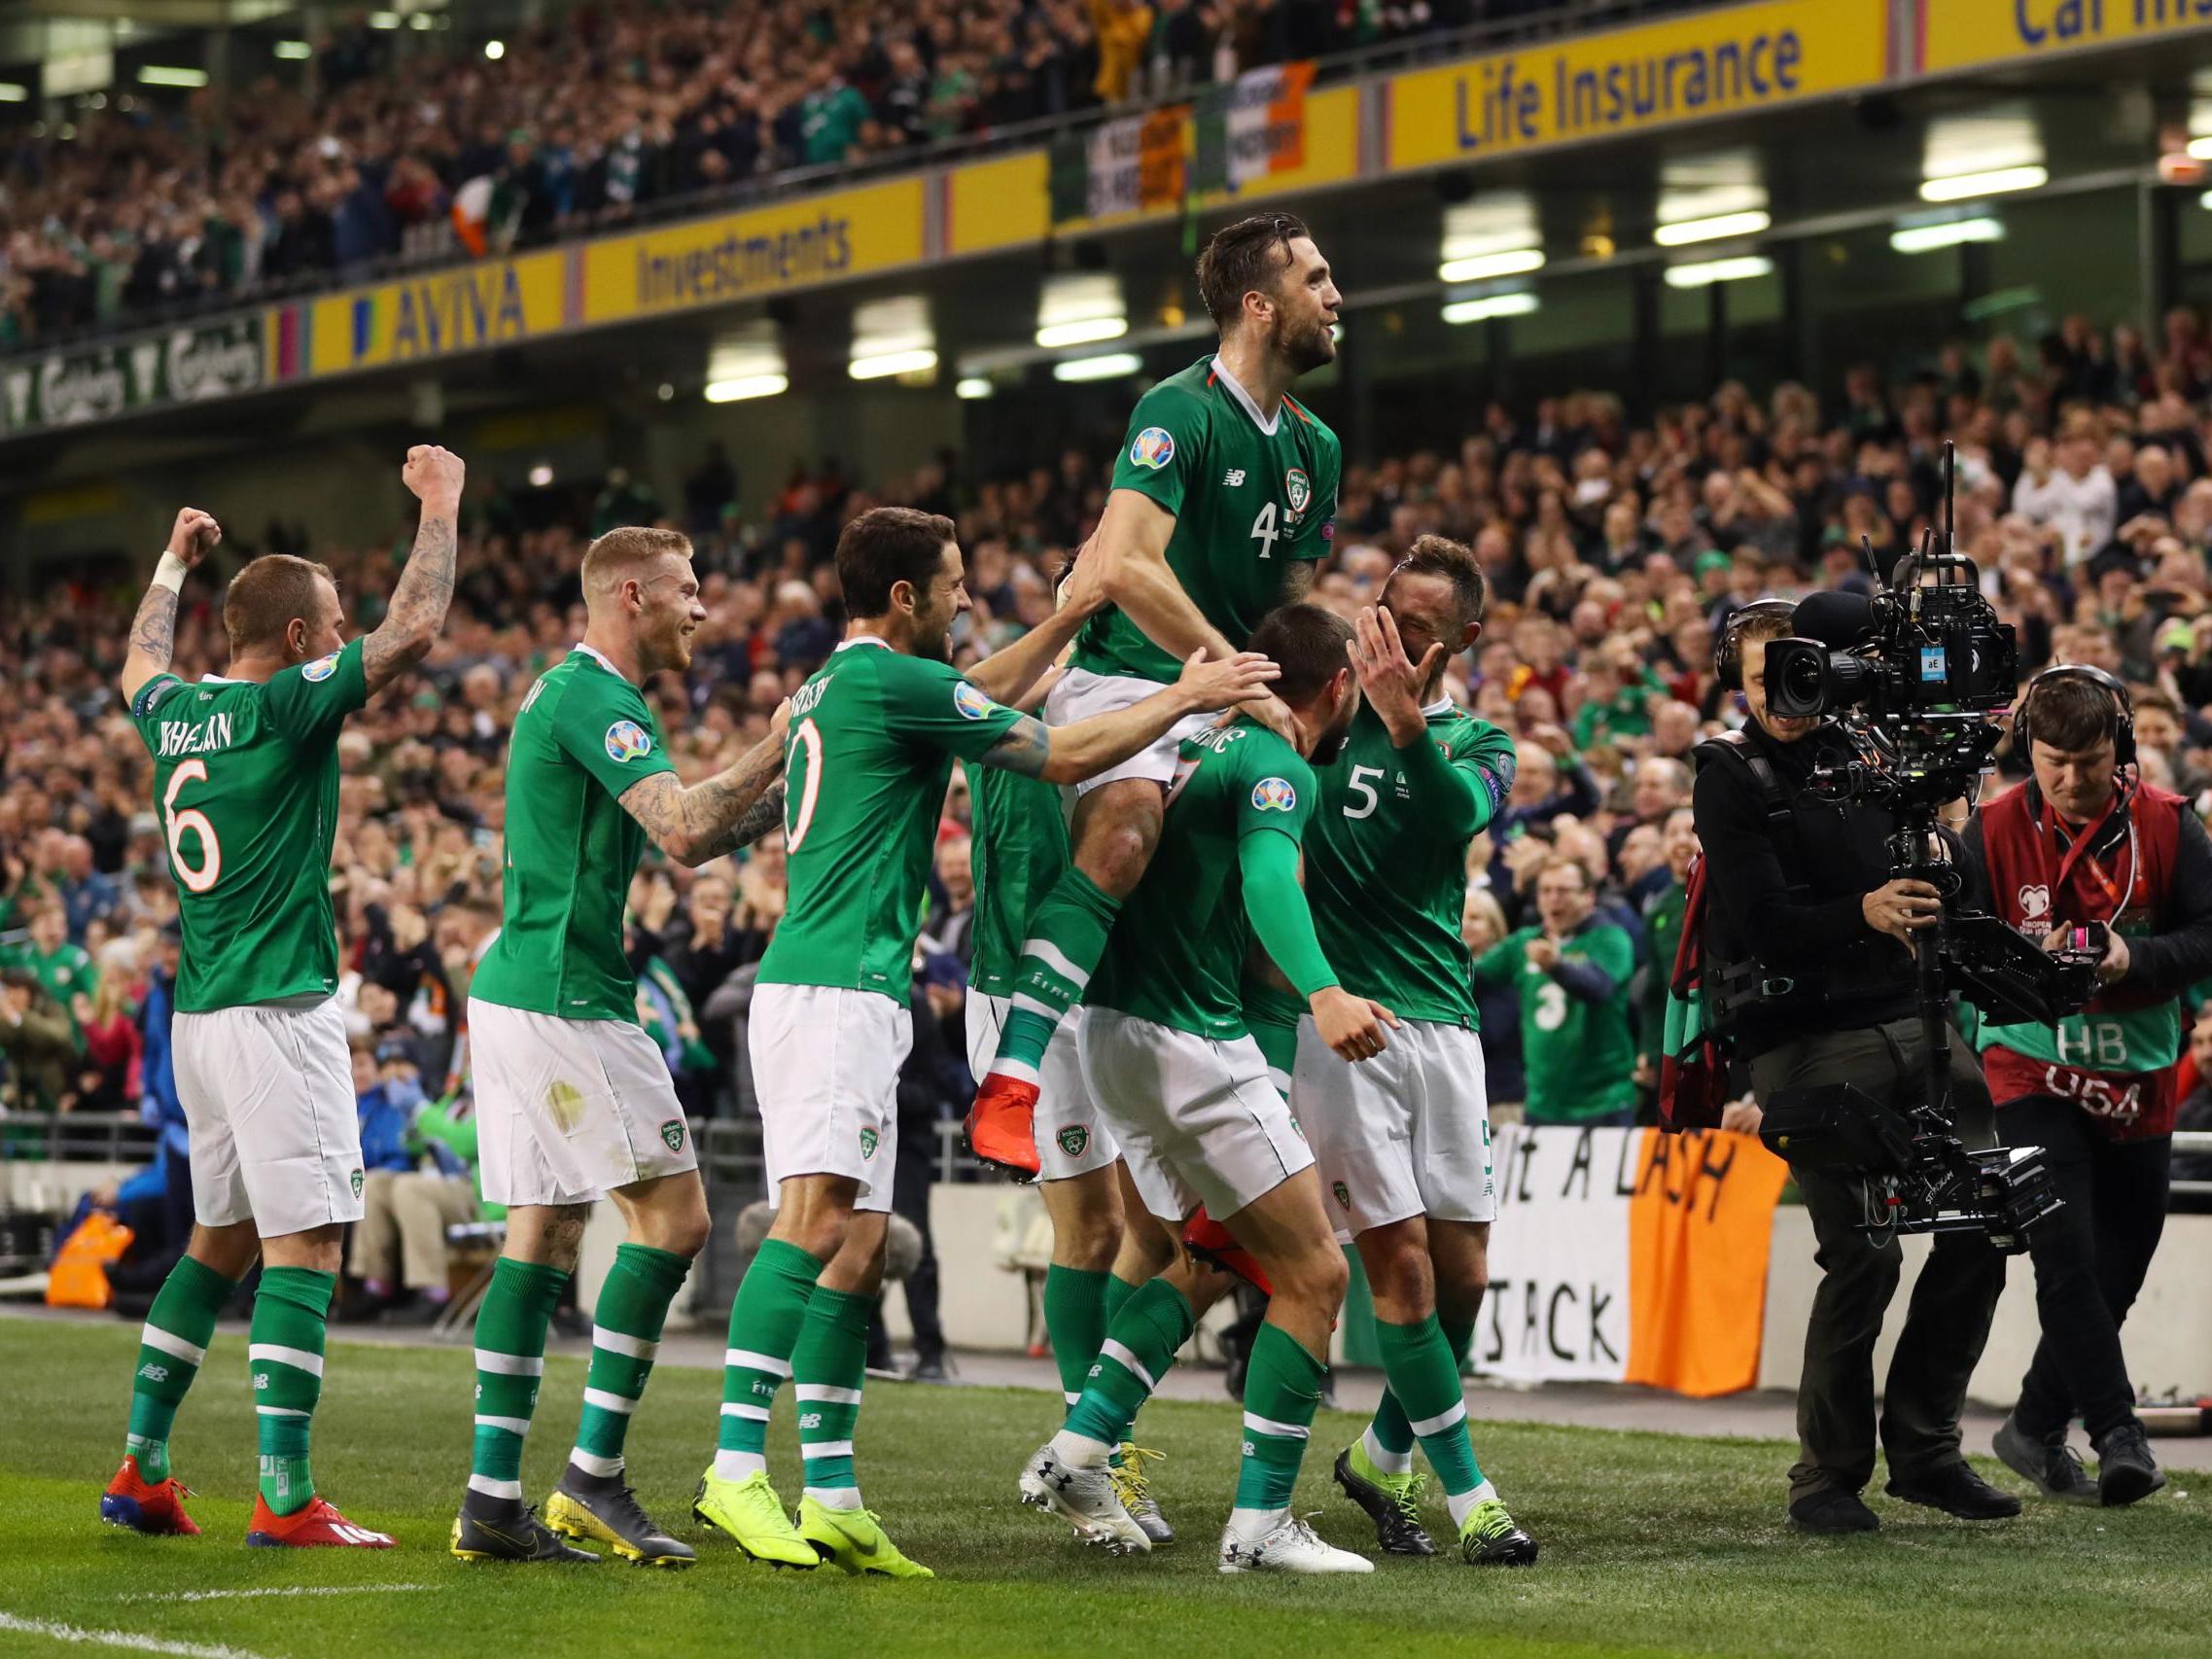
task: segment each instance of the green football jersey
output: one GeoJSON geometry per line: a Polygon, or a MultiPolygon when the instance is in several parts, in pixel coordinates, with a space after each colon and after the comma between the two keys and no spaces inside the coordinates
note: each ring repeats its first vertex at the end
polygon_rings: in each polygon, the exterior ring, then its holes
{"type": "Polygon", "coordinates": [[[1561,943],[1562,962],[1586,962],[1602,970],[1615,986],[1612,996],[1597,1004],[1577,996],[1527,960],[1525,947],[1543,931],[1538,927],[1525,928],[1507,936],[1474,963],[1472,977],[1477,986],[1512,984],[1519,994],[1528,1122],[1571,1124],[1634,1107],[1638,1094],[1633,1077],[1636,1056],[1631,1026],[1629,983],[1633,970],[1633,946],[1627,933],[1609,924],[1592,921],[1561,943]]]}
{"type": "Polygon", "coordinates": [[[623,920],[627,893],[648,841],[646,830],[619,804],[619,797],[643,778],[673,770],[656,718],[642,691],[596,651],[580,645],[538,679],[516,715],[508,752],[502,928],[471,981],[471,996],[497,1005],[569,1019],[637,1021],[636,981],[624,948],[623,920]]]}
{"type": "Polygon", "coordinates": [[[954,759],[977,759],[1024,717],[997,703],[944,662],[897,653],[878,639],[848,639],[791,698],[791,725],[786,743],[788,906],[760,966],[759,982],[869,990],[906,1004],[935,837],[954,759]]]}
{"type": "Polygon", "coordinates": [[[191,1012],[334,994],[339,979],[329,872],[337,820],[339,775],[336,743],[344,718],[368,700],[361,639],[336,653],[285,669],[262,684],[208,676],[195,688],[169,674],[157,675],[135,696],[129,714],[154,759],[154,793],[179,895],[182,946],[175,1008],[191,1012]]]}
{"type": "Polygon", "coordinates": [[[1240,990],[1248,1033],[1259,1045],[1272,1074],[1282,1074],[1276,1080],[1287,1099],[1286,1081],[1295,1069],[1299,1021],[1308,1011],[1308,1003],[1294,992],[1270,983],[1247,971],[1240,990]]]}
{"type": "Polygon", "coordinates": [[[1352,992],[1378,1001],[1403,1018],[1478,1028],[1479,1018],[1469,977],[1471,955],[1461,939],[1468,843],[1504,804],[1517,774],[1513,740],[1498,727],[1465,714],[1447,699],[1425,710],[1427,740],[1472,787],[1477,814],[1474,828],[1461,835],[1438,826],[1436,800],[1422,800],[1381,717],[1362,704],[1344,750],[1329,766],[1316,770],[1321,797],[1308,841],[1306,885],[1322,951],[1352,992]]]}
{"type": "MultiPolygon", "coordinates": [[[[1139,490],[1176,517],[1165,559],[1203,617],[1239,650],[1265,615],[1282,603],[1288,562],[1325,557],[1333,536],[1341,470],[1341,447],[1334,433],[1287,396],[1271,426],[1263,425],[1249,398],[1211,356],[1154,386],[1138,403],[1112,475],[1112,488],[1139,490]]],[[[1182,665],[1117,610],[1107,610],[1085,624],[1071,665],[1099,674],[1173,682],[1182,665]]]]}
{"type": "Polygon", "coordinates": [[[1253,935],[1244,905],[1239,845],[1247,834],[1282,833],[1298,843],[1313,811],[1316,792],[1312,769],[1290,745],[1261,725],[1242,721],[1225,728],[1210,730],[1182,743],[1159,842],[1144,876],[1122,907],[1084,1001],[1203,1037],[1221,1039],[1247,1035],[1243,990],[1244,969],[1253,935]]]}
{"type": "Polygon", "coordinates": [[[975,891],[969,983],[976,992],[999,997],[1011,996],[1027,927],[1038,904],[1067,868],[1071,858],[1070,834],[1058,787],[1016,773],[971,761],[965,763],[972,806],[972,866],[975,891]]]}

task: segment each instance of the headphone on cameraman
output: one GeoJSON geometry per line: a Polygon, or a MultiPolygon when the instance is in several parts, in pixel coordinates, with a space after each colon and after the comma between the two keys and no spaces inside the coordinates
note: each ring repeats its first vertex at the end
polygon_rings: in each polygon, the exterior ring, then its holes
{"type": "Polygon", "coordinates": [[[2038,688],[2054,678],[2069,677],[2089,683],[2107,690],[2115,699],[2116,709],[2113,731],[2116,767],[2135,763],[2137,753],[2130,693],[2123,682],[2105,670],[2089,664],[2057,664],[2042,671],[2032,678],[2012,727],[2017,756],[2023,761],[2031,760],[2034,736],[2030,718],[2038,688]]]}
{"type": "Polygon", "coordinates": [[[1728,616],[1715,642],[1712,668],[1724,688],[1742,691],[1742,631],[1751,620],[1764,617],[1778,617],[1786,622],[1795,615],[1795,602],[1779,598],[1762,598],[1738,608],[1728,616]]]}

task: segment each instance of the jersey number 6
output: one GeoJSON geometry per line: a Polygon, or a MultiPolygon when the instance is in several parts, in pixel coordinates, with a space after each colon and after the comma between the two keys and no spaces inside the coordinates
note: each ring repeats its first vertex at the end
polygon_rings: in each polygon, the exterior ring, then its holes
{"type": "Polygon", "coordinates": [[[167,849],[175,875],[191,893],[205,893],[215,885],[220,876],[222,861],[221,847],[213,826],[204,814],[195,810],[176,810],[176,796],[187,782],[208,780],[206,762],[195,758],[174,768],[163,794],[162,806],[167,825],[167,849]],[[188,830],[198,838],[203,862],[196,868],[184,858],[181,838],[188,830]]]}

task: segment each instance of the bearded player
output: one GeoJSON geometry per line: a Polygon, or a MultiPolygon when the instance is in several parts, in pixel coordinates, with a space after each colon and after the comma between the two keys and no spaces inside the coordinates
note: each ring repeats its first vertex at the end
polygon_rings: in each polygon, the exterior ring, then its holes
{"type": "Polygon", "coordinates": [[[1371,1426],[1335,1463],[1335,1480],[1373,1519],[1386,1553],[1433,1554],[1418,1513],[1421,1485],[1411,1464],[1416,1439],[1443,1486],[1461,1559],[1476,1565],[1532,1564],[1537,1546],[1514,1522],[1473,1457],[1459,1375],[1488,1283],[1487,1241],[1496,1208],[1484,1068],[1467,949],[1460,935],[1468,846],[1507,800],[1516,774],[1512,737],[1454,706],[1442,686],[1446,659],[1472,647],[1481,629],[1486,582],[1471,550],[1439,535],[1418,538],[1372,609],[1359,614],[1352,652],[1364,700],[1342,753],[1319,772],[1319,800],[1307,841],[1307,890],[1322,950],[1354,991],[1386,1001],[1405,1023],[1386,1053],[1358,1067],[1340,1060],[1308,1018],[1301,1021],[1292,1084],[1292,1109],[1310,1136],[1340,1241],[1356,1246],[1371,1288],[1387,1390],[1371,1426]]]}
{"type": "Polygon", "coordinates": [[[964,675],[949,666],[951,626],[968,602],[952,520],[903,508],[877,508],[845,526],[835,555],[850,622],[832,658],[793,695],[788,748],[789,906],[761,964],[749,1034],[777,1219],[743,1280],[730,1314],[720,1433],[695,1507],[755,1559],[797,1567],[827,1561],[852,1573],[905,1578],[932,1576],[899,1551],[861,1500],[854,1458],[868,1329],[880,1290],[896,1147],[896,1078],[913,1041],[908,1004],[912,958],[942,804],[956,759],[1067,785],[1122,762],[1187,719],[1263,695],[1273,665],[1245,653],[1207,663],[1197,650],[1179,678],[1138,702],[1051,729],[1015,708],[1103,600],[1081,560],[1056,616],[964,675]],[[797,1397],[804,1487],[795,1527],[766,1475],[766,1432],[775,1397],[788,1377],[797,1397]]]}
{"type": "MultiPolygon", "coordinates": [[[[1129,706],[1171,682],[1193,652],[1225,659],[1272,609],[1304,596],[1332,537],[1342,455],[1336,436],[1287,394],[1296,375],[1333,361],[1339,289],[1305,225],[1286,213],[1247,218],[1215,233],[1198,263],[1199,290],[1220,335],[1218,351],[1147,391],[1133,414],[1090,553],[1110,608],[1085,627],[1069,669],[1047,700],[1047,723],[1060,724],[1129,706]]],[[[1082,998],[1121,908],[1145,872],[1161,832],[1166,787],[1176,774],[1178,743],[1204,727],[1197,720],[1080,786],[1070,866],[1030,920],[1015,979],[1015,1000],[966,1125],[976,1156],[1028,1177],[1039,1172],[1033,1119],[1045,1057],[1057,1022],[1082,998]]],[[[1293,736],[1285,708],[1271,696],[1252,713],[1288,742],[1293,736]]]]}
{"type": "MultiPolygon", "coordinates": [[[[1249,1032],[1241,984],[1248,944],[1255,939],[1305,1003],[1323,1040],[1349,1062],[1384,1053],[1389,1010],[1345,989],[1319,945],[1298,877],[1300,843],[1316,806],[1315,760],[1325,763],[1344,743],[1357,701],[1342,620],[1314,605],[1282,608],[1251,638],[1281,667],[1280,694],[1295,715],[1295,745],[1244,717],[1183,744],[1158,851],[1106,954],[1082,1021],[1084,1081],[1111,1121],[1149,1214],[1177,1231],[1202,1204],[1253,1261],[1274,1291],[1250,1355],[1244,1402],[1241,1477],[1217,1559],[1220,1571],[1368,1572],[1371,1562],[1324,1543],[1289,1507],[1325,1375],[1329,1337],[1349,1280],[1306,1142],[1249,1032]]],[[[1149,1549],[1149,1539],[1125,1509],[1108,1471],[1111,1452],[1228,1279],[1186,1255],[1132,1295],[1117,1314],[1065,1428],[1032,1457],[1019,1477],[1023,1501],[1063,1515],[1085,1540],[1117,1553],[1149,1549]]]]}
{"type": "Polygon", "coordinates": [[[648,840],[674,862],[695,866],[768,833],[780,817],[781,729],[775,730],[724,771],[687,788],[679,779],[643,686],[656,675],[688,668],[691,635],[706,617],[687,539],[671,529],[615,528],[588,546],[580,573],[588,622],[581,642],[535,683],[515,718],[508,757],[503,925],[471,983],[469,1017],[483,1197],[509,1207],[507,1238],[474,1326],[475,1408],[471,1473],[451,1535],[451,1553],[467,1561],[599,1561],[561,1537],[599,1541],[635,1565],[683,1568],[695,1554],[651,1519],[625,1479],[625,1436],[652,1367],[667,1311],[711,1229],[695,1153],[663,1054],[638,1022],[637,986],[622,939],[624,900],[648,840]],[[538,1396],[548,1321],[573,1274],[592,1205],[612,1196],[627,1228],[596,1298],[592,1350],[577,1440],[542,1519],[525,1503],[519,1465],[538,1396]]]}
{"type": "Polygon", "coordinates": [[[312,1417],[321,1393],[327,1316],[338,1274],[345,1226],[362,1218],[363,1165],[345,1023],[333,999],[339,977],[328,875],[339,806],[337,742],[344,719],[427,655],[441,629],[454,584],[462,460],[440,447],[412,447],[401,477],[422,504],[420,529],[378,628],[348,643],[336,582],[326,566],[279,553],[254,559],[229,582],[222,609],[230,658],[194,688],[169,671],[182,582],[221,538],[213,517],[183,511],[134,621],[121,685],[131,718],[154,759],[154,790],[178,893],[183,938],[172,1038],[176,1083],[191,1130],[194,1225],[186,1253],[165,1280],[143,1325],[123,1464],[100,1501],[102,1520],[144,1533],[196,1535],[169,1465],[168,1440],[175,1414],[205,1359],[219,1314],[258,1257],[263,1264],[248,1340],[259,1441],[259,1486],[247,1544],[390,1548],[389,1535],[351,1524],[317,1494],[308,1460],[312,1417]]]}

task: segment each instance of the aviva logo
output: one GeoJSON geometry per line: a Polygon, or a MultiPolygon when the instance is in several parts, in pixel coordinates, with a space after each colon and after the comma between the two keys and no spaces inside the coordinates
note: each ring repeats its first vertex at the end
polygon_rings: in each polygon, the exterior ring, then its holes
{"type": "Polygon", "coordinates": [[[530,331],[522,288],[515,265],[507,261],[496,265],[462,269],[384,287],[354,298],[352,308],[352,361],[357,365],[377,361],[406,361],[431,358],[522,339],[530,331]]]}

